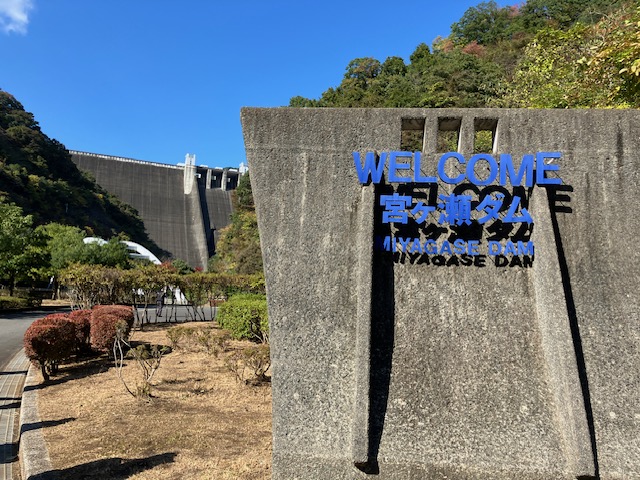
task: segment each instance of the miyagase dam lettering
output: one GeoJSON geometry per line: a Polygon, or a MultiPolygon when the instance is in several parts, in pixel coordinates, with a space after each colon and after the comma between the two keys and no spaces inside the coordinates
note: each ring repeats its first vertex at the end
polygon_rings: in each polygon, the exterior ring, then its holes
{"type": "MultiPolygon", "coordinates": [[[[466,182],[479,187],[491,185],[497,181],[499,186],[530,187],[537,185],[559,185],[563,181],[556,175],[548,176],[547,172],[559,172],[559,165],[552,162],[561,158],[560,152],[538,152],[534,154],[524,154],[517,169],[510,154],[500,154],[497,159],[489,153],[475,154],[467,160],[461,153],[449,152],[441,155],[437,162],[437,176],[425,176],[422,169],[423,161],[421,152],[392,151],[379,153],[366,152],[363,159],[360,152],[353,152],[354,163],[359,181],[363,185],[371,182],[375,184],[381,183],[386,164],[388,167],[388,183],[436,184],[439,180],[452,186],[466,182]],[[463,166],[464,172],[451,177],[446,168],[450,162],[459,169],[463,166]],[[487,168],[486,178],[478,178],[475,167],[482,162],[487,168]],[[409,175],[403,174],[412,171],[409,175]]],[[[464,226],[475,222],[482,226],[491,221],[498,221],[504,224],[525,223],[532,226],[533,219],[525,207],[521,206],[521,197],[515,194],[510,199],[510,203],[504,204],[505,194],[495,191],[492,195],[486,195],[474,204],[472,195],[452,194],[439,194],[437,205],[427,205],[409,195],[381,195],[379,201],[384,208],[382,212],[382,223],[407,224],[410,218],[417,224],[425,223],[430,213],[436,212],[437,225],[464,226]]],[[[463,255],[467,259],[479,255],[480,242],[476,240],[467,243],[459,239],[452,244],[448,241],[438,244],[434,239],[407,238],[388,236],[375,242],[376,248],[388,251],[427,255],[463,255]]],[[[534,257],[534,242],[509,241],[504,245],[492,239],[487,245],[484,254],[503,259],[504,255],[534,257]]]]}
{"type": "MultiPolygon", "coordinates": [[[[424,253],[432,255],[436,255],[453,254],[475,256],[480,255],[479,248],[480,242],[476,240],[466,241],[458,239],[453,242],[445,241],[439,245],[432,239],[428,239],[423,241],[419,238],[410,238],[386,236],[383,238],[377,238],[376,242],[382,242],[383,249],[391,251],[401,251],[407,253],[424,253]]],[[[515,242],[509,241],[503,246],[499,241],[489,241],[487,253],[490,256],[503,255],[528,255],[532,256],[534,252],[533,242],[529,241],[527,242],[519,241],[515,242]]]]}
{"type": "Polygon", "coordinates": [[[425,263],[437,266],[467,266],[482,267],[486,266],[487,256],[491,259],[496,267],[516,266],[527,268],[532,267],[534,254],[534,245],[532,241],[519,241],[515,242],[507,241],[505,245],[498,241],[490,240],[485,250],[480,252],[481,244],[478,240],[465,241],[457,238],[454,242],[446,241],[439,244],[433,239],[424,240],[416,238],[385,236],[374,237],[374,249],[422,257],[425,263]]]}

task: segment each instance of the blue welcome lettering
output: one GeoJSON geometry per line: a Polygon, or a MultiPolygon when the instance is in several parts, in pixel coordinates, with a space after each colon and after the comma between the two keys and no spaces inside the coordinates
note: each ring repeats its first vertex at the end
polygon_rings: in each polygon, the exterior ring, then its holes
{"type": "Polygon", "coordinates": [[[362,163],[360,153],[358,152],[353,152],[354,162],[359,181],[362,185],[368,183],[370,177],[374,184],[380,183],[384,169],[384,166],[386,162],[387,153],[382,153],[380,160],[376,163],[376,156],[374,152],[366,152],[364,164],[362,163]]]}

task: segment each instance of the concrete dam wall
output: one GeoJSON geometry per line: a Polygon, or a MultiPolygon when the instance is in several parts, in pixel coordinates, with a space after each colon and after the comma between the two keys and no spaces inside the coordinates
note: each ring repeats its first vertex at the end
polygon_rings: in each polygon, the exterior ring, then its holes
{"type": "Polygon", "coordinates": [[[170,253],[172,257],[185,260],[189,265],[206,269],[208,258],[213,255],[218,231],[229,224],[232,211],[230,192],[238,185],[238,171],[233,169],[214,169],[195,165],[192,157],[188,156],[184,165],[176,166],[83,152],[71,151],[73,161],[79,168],[92,174],[100,186],[137,210],[151,239],[161,248],[170,253]]]}
{"type": "Polygon", "coordinates": [[[640,195],[640,110],[382,109],[244,109],[241,114],[263,251],[269,311],[273,383],[273,479],[479,480],[640,479],[640,250],[636,249],[640,220],[632,211],[640,195]]]}

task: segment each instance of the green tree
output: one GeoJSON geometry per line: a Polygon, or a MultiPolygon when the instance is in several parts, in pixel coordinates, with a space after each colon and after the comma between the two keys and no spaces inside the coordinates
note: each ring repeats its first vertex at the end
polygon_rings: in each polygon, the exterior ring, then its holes
{"type": "Polygon", "coordinates": [[[525,28],[535,30],[546,27],[552,27],[562,29],[567,29],[579,21],[584,24],[593,23],[597,21],[607,13],[619,8],[625,4],[625,0],[527,0],[520,10],[522,23],[525,28]]]}
{"type": "Polygon", "coordinates": [[[420,43],[416,48],[410,56],[410,65],[407,70],[412,70],[415,72],[422,72],[427,71],[432,62],[432,54],[429,48],[425,43],[420,43]]]}
{"type": "Polygon", "coordinates": [[[51,223],[39,227],[35,230],[40,231],[46,236],[49,256],[50,275],[56,275],[62,270],[75,263],[90,265],[99,265],[110,267],[128,268],[132,265],[126,245],[120,242],[120,237],[113,237],[105,243],[101,242],[93,242],[85,243],[85,232],[76,227],[55,223],[51,223]]]}
{"type": "MultiPolygon", "coordinates": [[[[389,57],[383,64],[370,57],[358,58],[353,60],[348,64],[344,78],[338,87],[326,90],[315,105],[325,107],[483,107],[491,104],[504,88],[505,71],[500,65],[484,57],[484,47],[477,44],[456,47],[451,42],[449,47],[441,48],[432,53],[425,44],[420,44],[412,54],[410,64],[406,65],[400,57],[389,57]]],[[[290,105],[307,106],[300,97],[293,97],[290,105]]]]}
{"type": "Polygon", "coordinates": [[[74,263],[79,263],[82,259],[85,246],[83,239],[85,235],[83,231],[76,227],[61,224],[53,222],[36,228],[47,237],[47,246],[50,257],[50,275],[55,275],[63,269],[74,263]]]}
{"type": "Polygon", "coordinates": [[[46,238],[33,230],[33,218],[29,215],[24,215],[21,208],[1,199],[0,204],[0,277],[8,282],[11,296],[13,294],[16,283],[23,280],[36,280],[41,274],[40,266],[46,259],[46,238]]]}
{"type": "Polygon", "coordinates": [[[68,288],[68,292],[73,308],[88,309],[100,304],[105,305],[119,303],[126,293],[131,292],[131,288],[125,288],[127,284],[123,281],[124,274],[122,270],[98,265],[80,264],[73,264],[60,272],[60,283],[68,288]]]}
{"type": "Polygon", "coordinates": [[[238,187],[234,193],[235,210],[231,217],[231,223],[222,230],[216,245],[216,254],[210,259],[209,270],[213,272],[233,274],[252,274],[262,272],[263,268],[262,257],[256,214],[254,210],[253,198],[249,173],[241,177],[238,187]]]}
{"type": "Polygon", "coordinates": [[[396,75],[403,76],[406,74],[407,68],[402,57],[393,56],[388,58],[382,63],[380,71],[380,75],[387,77],[396,75]]]}
{"type": "Polygon", "coordinates": [[[101,265],[107,267],[113,267],[128,268],[131,264],[128,250],[125,244],[122,243],[118,237],[113,237],[104,244],[96,243],[87,243],[82,251],[82,256],[80,263],[92,265],[101,265]]]}
{"type": "Polygon", "coordinates": [[[249,172],[247,172],[241,176],[239,180],[238,185],[235,191],[235,197],[237,201],[237,208],[245,210],[254,210],[254,204],[249,172]]]}
{"type": "Polygon", "coordinates": [[[142,328],[143,324],[149,321],[148,306],[154,303],[161,290],[167,292],[170,287],[176,285],[179,281],[180,276],[176,274],[173,268],[166,264],[159,265],[151,264],[138,265],[134,268],[122,272],[122,282],[130,296],[130,299],[134,305],[142,304],[143,308],[142,318],[138,318],[138,322],[142,328]]]}
{"type": "Polygon", "coordinates": [[[462,49],[456,48],[450,51],[439,51],[433,54],[429,68],[425,71],[415,71],[410,65],[409,70],[411,74],[415,76],[415,82],[418,86],[418,93],[417,104],[409,106],[428,107],[462,107],[466,108],[487,106],[499,93],[503,81],[504,73],[499,65],[472,54],[463,52],[462,49]]]}
{"type": "Polygon", "coordinates": [[[512,35],[514,27],[515,12],[509,7],[500,8],[495,1],[492,0],[487,2],[483,2],[474,7],[470,7],[463,15],[461,19],[451,25],[451,36],[456,43],[465,45],[474,42],[485,45],[495,43],[501,40],[508,39],[512,35]]]}
{"type": "Polygon", "coordinates": [[[294,107],[314,107],[318,106],[318,102],[316,100],[310,99],[300,96],[295,96],[290,99],[290,103],[289,106],[294,107]]]}
{"type": "Polygon", "coordinates": [[[262,260],[256,214],[251,211],[237,211],[232,215],[231,224],[223,229],[216,247],[216,253],[209,264],[209,270],[220,273],[243,274],[252,274],[262,271],[262,260]]]}
{"type": "Polygon", "coordinates": [[[382,68],[380,63],[377,59],[370,57],[363,57],[361,58],[357,58],[353,60],[347,65],[346,72],[344,76],[344,80],[353,80],[356,85],[362,88],[366,88],[369,82],[380,74],[382,68]]]}

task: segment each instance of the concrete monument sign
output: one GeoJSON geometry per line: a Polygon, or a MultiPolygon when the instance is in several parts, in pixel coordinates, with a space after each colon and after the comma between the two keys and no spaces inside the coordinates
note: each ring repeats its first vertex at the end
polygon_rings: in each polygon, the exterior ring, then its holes
{"type": "Polygon", "coordinates": [[[640,221],[634,210],[640,197],[640,111],[447,109],[246,109],[241,113],[264,256],[272,342],[274,418],[273,473],[274,479],[640,479],[640,254],[637,247],[640,221]]]}

